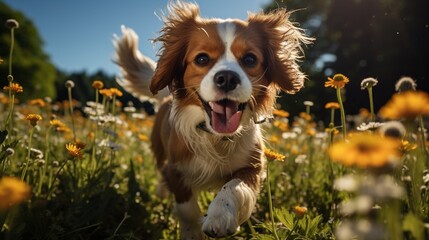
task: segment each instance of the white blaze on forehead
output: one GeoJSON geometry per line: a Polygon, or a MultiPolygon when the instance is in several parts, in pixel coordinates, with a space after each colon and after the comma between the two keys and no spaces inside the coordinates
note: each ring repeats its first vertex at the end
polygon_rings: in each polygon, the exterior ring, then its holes
{"type": "Polygon", "coordinates": [[[217,62],[202,80],[200,86],[199,95],[206,101],[215,101],[224,99],[226,97],[231,100],[242,102],[246,102],[250,99],[252,91],[252,86],[250,81],[246,74],[241,67],[231,49],[231,48],[236,36],[236,23],[230,19],[220,20],[217,26],[219,36],[225,48],[225,52],[217,61],[217,62]],[[214,75],[220,71],[233,71],[239,75],[241,81],[237,88],[229,92],[227,97],[223,91],[218,90],[214,82],[214,75]]]}

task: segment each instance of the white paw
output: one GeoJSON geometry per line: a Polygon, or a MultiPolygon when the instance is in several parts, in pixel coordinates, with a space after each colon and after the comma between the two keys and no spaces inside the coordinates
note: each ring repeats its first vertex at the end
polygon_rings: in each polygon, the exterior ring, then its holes
{"type": "Polygon", "coordinates": [[[224,237],[230,235],[236,232],[239,226],[236,207],[234,203],[229,199],[220,198],[216,197],[210,205],[207,214],[203,220],[202,231],[207,235],[211,237],[224,237]]]}

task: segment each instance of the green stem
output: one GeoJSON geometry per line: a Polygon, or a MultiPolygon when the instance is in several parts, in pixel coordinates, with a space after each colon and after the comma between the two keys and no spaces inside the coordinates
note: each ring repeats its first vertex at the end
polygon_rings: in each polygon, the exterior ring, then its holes
{"type": "Polygon", "coordinates": [[[343,104],[341,94],[341,88],[336,88],[336,90],[338,102],[340,106],[341,120],[343,136],[343,138],[345,141],[347,137],[346,122],[345,113],[343,104]]]}
{"type": "Polygon", "coordinates": [[[42,186],[45,178],[49,157],[50,142],[49,140],[50,132],[52,128],[52,126],[51,124],[47,130],[45,138],[46,145],[45,154],[45,162],[43,167],[42,172],[39,178],[39,183],[37,192],[39,196],[41,194],[42,186]]]}
{"type": "Polygon", "coordinates": [[[373,96],[372,87],[369,87],[367,88],[369,96],[370,108],[370,121],[373,122],[375,121],[374,106],[373,100],[373,96]]]}
{"type": "Polygon", "coordinates": [[[60,167],[56,173],[54,177],[48,190],[47,198],[49,199],[51,194],[52,194],[54,184],[60,173],[67,163],[68,160],[66,159],[62,165],[60,167]]]}
{"type": "Polygon", "coordinates": [[[32,139],[34,133],[35,127],[31,127],[33,128],[30,131],[29,140],[28,151],[27,155],[26,164],[22,172],[21,176],[21,180],[24,181],[25,176],[27,172],[30,158],[31,151],[32,139]]]}
{"type": "Polygon", "coordinates": [[[70,114],[72,123],[73,137],[75,143],[76,141],[76,133],[75,129],[74,116],[73,112],[74,112],[73,108],[72,93],[72,88],[70,87],[68,87],[68,94],[69,106],[70,114]]]}
{"type": "MultiPolygon", "coordinates": [[[[422,148],[426,155],[428,156],[429,154],[428,148],[426,147],[425,136],[425,131],[423,119],[422,115],[419,115],[418,118],[419,129],[421,137],[420,136],[422,148]]],[[[428,161],[427,163],[427,166],[429,166],[429,163],[428,161]]],[[[426,160],[429,161],[429,159],[429,158],[425,158],[428,159],[426,160]]]]}
{"type": "Polygon", "coordinates": [[[9,75],[13,76],[12,75],[12,60],[13,56],[14,42],[14,28],[11,28],[11,44],[9,58],[9,75]]]}
{"type": "Polygon", "coordinates": [[[280,240],[280,239],[277,233],[276,228],[274,217],[273,207],[272,200],[270,184],[269,177],[269,162],[267,162],[266,180],[268,196],[269,210],[271,222],[273,230],[274,235],[276,240],[280,240]]]}
{"type": "Polygon", "coordinates": [[[300,220],[296,219],[294,222],[294,225],[290,232],[288,234],[286,238],[285,237],[286,240],[289,239],[289,238],[292,234],[298,225],[298,221],[300,220]]]}

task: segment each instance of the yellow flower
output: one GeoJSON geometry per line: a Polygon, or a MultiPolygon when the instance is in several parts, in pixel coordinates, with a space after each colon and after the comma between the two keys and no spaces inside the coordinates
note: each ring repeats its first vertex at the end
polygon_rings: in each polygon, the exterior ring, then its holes
{"type": "Polygon", "coordinates": [[[339,103],[337,102],[328,102],[327,104],[326,102],[325,109],[339,109],[340,107],[339,103]]]}
{"type": "Polygon", "coordinates": [[[93,88],[98,89],[102,89],[104,85],[102,81],[98,80],[94,80],[96,81],[93,81],[92,86],[93,88]]]}
{"type": "Polygon", "coordinates": [[[290,115],[289,112],[282,110],[275,109],[273,112],[273,115],[276,116],[284,118],[290,117],[288,116],[290,115]]]}
{"type": "Polygon", "coordinates": [[[416,149],[417,148],[417,144],[411,143],[410,142],[406,140],[402,140],[401,143],[401,150],[405,152],[411,151],[416,149]]]}
{"type": "Polygon", "coordinates": [[[65,145],[66,149],[67,149],[68,153],[71,157],[76,158],[82,159],[83,157],[83,152],[82,154],[81,149],[74,144],[73,143],[69,143],[65,145]]]}
{"type": "Polygon", "coordinates": [[[26,183],[16,178],[12,177],[4,177],[0,179],[0,211],[4,211],[13,206],[25,201],[29,199],[31,191],[30,186],[26,183]]]}
{"type": "Polygon", "coordinates": [[[106,97],[112,97],[113,95],[112,91],[109,90],[111,89],[101,89],[100,88],[99,93],[106,97]]]}
{"type": "Polygon", "coordinates": [[[140,140],[146,142],[150,141],[149,140],[149,137],[147,135],[143,134],[138,134],[139,141],[140,140]]]}
{"type": "Polygon", "coordinates": [[[23,87],[21,86],[17,83],[11,83],[10,86],[7,86],[3,87],[3,90],[8,91],[10,90],[12,93],[19,93],[23,92],[23,87]]]}
{"type": "Polygon", "coordinates": [[[124,94],[118,89],[116,88],[110,88],[110,90],[113,96],[114,95],[120,97],[124,94]]]}
{"type": "Polygon", "coordinates": [[[28,104],[42,107],[46,106],[46,104],[44,100],[39,98],[40,99],[33,99],[28,101],[28,104]]]}
{"type": "Polygon", "coordinates": [[[299,114],[300,118],[301,118],[307,121],[311,121],[312,118],[310,114],[308,114],[305,112],[300,112],[299,114]]]}
{"type": "Polygon", "coordinates": [[[282,131],[282,132],[286,132],[288,129],[289,128],[289,124],[286,122],[276,120],[273,122],[273,126],[274,126],[282,131]]]}
{"type": "Polygon", "coordinates": [[[410,119],[414,119],[420,115],[429,115],[429,94],[425,92],[419,91],[407,91],[395,94],[394,94],[392,98],[381,108],[379,113],[381,117],[388,119],[399,119],[403,118],[410,119]]]}
{"type": "Polygon", "coordinates": [[[26,120],[30,121],[30,123],[33,127],[37,125],[38,121],[42,120],[42,117],[38,114],[29,114],[26,116],[26,120]]]}
{"type": "Polygon", "coordinates": [[[302,219],[307,212],[309,210],[305,207],[299,206],[295,206],[293,209],[293,211],[298,219],[302,219]]]}
{"type": "Polygon", "coordinates": [[[266,157],[270,160],[275,160],[283,162],[285,158],[285,156],[279,153],[278,153],[266,148],[264,148],[264,153],[266,157]]]}
{"type": "Polygon", "coordinates": [[[326,81],[324,86],[326,87],[343,88],[349,81],[349,80],[345,75],[341,74],[335,74],[333,77],[333,78],[328,77],[328,81],[326,81]]]}
{"type": "Polygon", "coordinates": [[[0,56],[0,63],[1,65],[4,61],[0,56]]]}
{"type": "Polygon", "coordinates": [[[385,166],[398,160],[400,155],[399,150],[400,142],[389,138],[384,138],[379,135],[364,133],[357,133],[349,136],[349,142],[343,142],[345,141],[334,143],[328,150],[329,155],[333,161],[338,162],[346,166],[356,166],[362,168],[376,168],[385,166]]]}

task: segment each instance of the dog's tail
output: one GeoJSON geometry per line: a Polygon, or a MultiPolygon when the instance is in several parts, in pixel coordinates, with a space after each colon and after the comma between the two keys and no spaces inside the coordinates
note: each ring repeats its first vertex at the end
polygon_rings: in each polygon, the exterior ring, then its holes
{"type": "Polygon", "coordinates": [[[153,76],[157,64],[151,59],[143,55],[138,48],[138,35],[131,29],[121,25],[122,36],[120,37],[114,35],[114,41],[113,41],[116,52],[114,62],[119,66],[122,76],[115,78],[119,85],[134,96],[138,98],[142,101],[146,101],[148,100],[154,102],[153,100],[160,102],[169,94],[167,87],[161,91],[155,96],[153,96],[149,89],[150,82],[153,76]]]}

